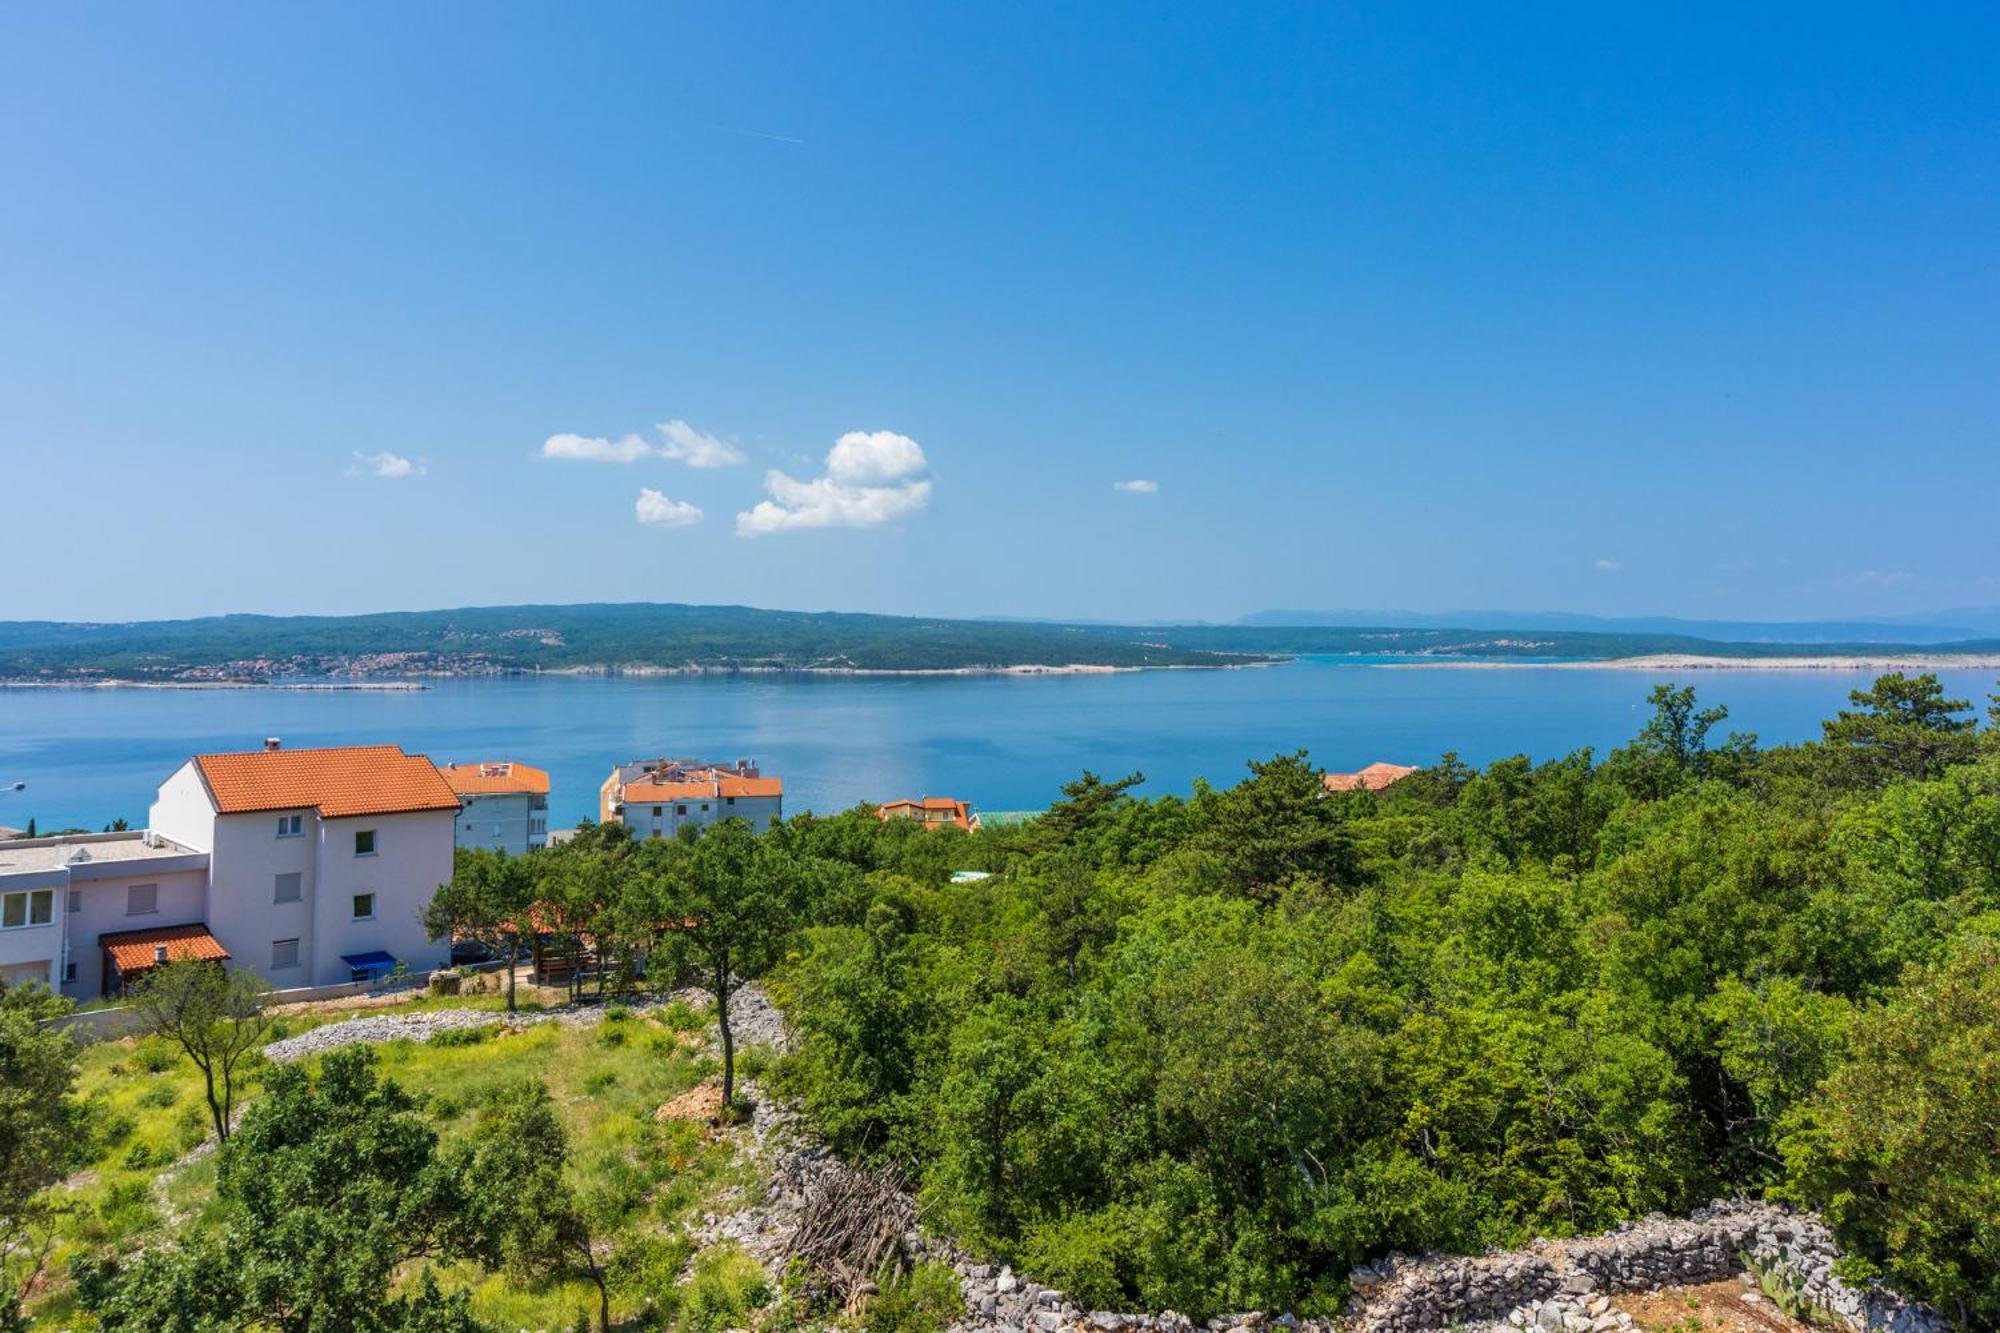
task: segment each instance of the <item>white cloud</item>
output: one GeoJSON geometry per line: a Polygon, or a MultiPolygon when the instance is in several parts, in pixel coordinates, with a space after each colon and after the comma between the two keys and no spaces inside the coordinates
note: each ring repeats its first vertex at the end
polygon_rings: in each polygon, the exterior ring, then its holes
{"type": "Polygon", "coordinates": [[[1622,569],[1622,562],[1612,559],[1600,557],[1593,561],[1593,567],[1602,572],[1615,572],[1622,569]]]}
{"type": "Polygon", "coordinates": [[[684,462],[693,467],[706,469],[736,465],[745,461],[745,455],[737,448],[717,438],[702,433],[683,420],[675,419],[656,425],[665,442],[659,449],[661,456],[671,460],[684,462]]]}
{"type": "Polygon", "coordinates": [[[1157,482],[1149,479],[1120,480],[1113,483],[1115,490],[1131,494],[1156,494],[1159,488],[1157,482]]]}
{"type": "Polygon", "coordinates": [[[629,434],[617,440],[564,433],[549,437],[542,446],[541,453],[544,458],[601,462],[630,463],[648,455],[652,449],[638,434],[629,434]]]}
{"type": "Polygon", "coordinates": [[[637,520],[644,525],[673,527],[690,525],[701,522],[703,511],[689,502],[672,500],[657,489],[642,488],[635,506],[637,520]]]}
{"type": "Polygon", "coordinates": [[[890,431],[856,432],[842,434],[826,457],[828,477],[838,483],[851,486],[874,486],[896,481],[925,471],[928,463],[919,445],[911,438],[890,431]]]}
{"type": "Polygon", "coordinates": [[[765,473],[765,487],[771,498],[736,516],[738,536],[753,537],[780,532],[832,527],[864,527],[882,524],[924,510],[932,492],[932,482],[922,475],[929,466],[920,446],[911,438],[889,431],[857,432],[843,434],[826,456],[826,476],[803,482],[775,469],[765,473]]]}
{"type": "Polygon", "coordinates": [[[353,475],[366,475],[382,479],[401,479],[425,475],[427,469],[423,460],[404,457],[391,452],[368,454],[356,451],[354,457],[356,466],[349,471],[353,475]]]}

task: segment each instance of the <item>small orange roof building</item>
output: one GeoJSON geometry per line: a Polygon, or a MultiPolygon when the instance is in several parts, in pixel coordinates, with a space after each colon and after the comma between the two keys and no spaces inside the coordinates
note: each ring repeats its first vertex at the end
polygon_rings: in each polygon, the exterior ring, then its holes
{"type": "Polygon", "coordinates": [[[1358,790],[1379,791],[1418,771],[1417,767],[1378,761],[1352,773],[1326,773],[1322,781],[1330,792],[1345,792],[1358,790]]]}
{"type": "Polygon", "coordinates": [[[765,776],[748,759],[725,765],[687,759],[661,759],[635,761],[615,767],[600,789],[600,819],[607,823],[623,823],[639,838],[670,836],[685,824],[702,825],[729,818],[742,818],[759,828],[782,817],[783,780],[777,776],[765,776]]]}
{"type": "Polygon", "coordinates": [[[877,808],[878,818],[885,822],[894,819],[910,819],[929,827],[953,826],[969,830],[979,828],[979,819],[968,802],[949,798],[924,797],[915,800],[904,799],[885,802],[877,808]]]}

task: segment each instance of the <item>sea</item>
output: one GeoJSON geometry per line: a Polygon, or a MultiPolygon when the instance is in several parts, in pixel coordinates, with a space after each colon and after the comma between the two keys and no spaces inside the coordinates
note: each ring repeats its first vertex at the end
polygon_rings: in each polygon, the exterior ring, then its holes
{"type": "MultiPolygon", "coordinates": [[[[1026,676],[733,675],[432,680],[407,690],[0,688],[0,825],[98,828],[118,818],[142,827],[156,786],[192,754],[255,748],[271,736],[291,747],[393,742],[439,761],[516,760],[550,771],[552,828],[595,816],[597,790],[614,764],[646,756],[752,761],[785,781],[785,810],[827,812],[900,797],[953,796],[989,812],[1045,809],[1085,769],[1112,778],[1143,772],[1145,793],[1188,793],[1198,779],[1226,786],[1245,776],[1247,761],[1305,749],[1318,766],[1348,771],[1378,760],[1425,765],[1449,750],[1475,766],[1520,753],[1542,761],[1588,746],[1602,753],[1631,739],[1648,717],[1647,691],[1662,680],[1694,684],[1703,703],[1728,706],[1726,729],[1753,731],[1768,743],[1809,739],[1874,673],[1856,670],[1470,668],[1366,658],[1308,657],[1265,668],[1026,676]]],[[[1985,709],[1994,671],[1940,672],[1952,694],[1985,709]]]]}

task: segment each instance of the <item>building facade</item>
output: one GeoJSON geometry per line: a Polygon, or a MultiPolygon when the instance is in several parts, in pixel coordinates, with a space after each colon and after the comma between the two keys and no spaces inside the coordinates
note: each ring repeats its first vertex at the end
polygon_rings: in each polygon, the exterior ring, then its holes
{"type": "Polygon", "coordinates": [[[332,984],[382,975],[400,964],[419,972],[446,962],[446,944],[429,940],[421,918],[433,892],[450,878],[460,800],[431,761],[390,746],[285,750],[273,740],[261,751],[196,756],[164,782],[150,811],[150,831],[208,856],[206,927],[236,964],[254,968],[278,988],[332,984]]]}
{"type": "Polygon", "coordinates": [[[147,938],[152,934],[206,921],[208,883],[206,854],[155,834],[137,831],[9,840],[0,844],[0,981],[10,985],[37,983],[77,999],[94,999],[105,992],[107,964],[105,939],[130,936],[149,958],[162,946],[177,955],[181,950],[176,940],[147,938]]]}
{"type": "Polygon", "coordinates": [[[441,764],[438,769],[463,805],[457,818],[455,840],[458,847],[496,849],[516,856],[547,845],[550,780],[546,771],[511,761],[441,764]]]}
{"type": "Polygon", "coordinates": [[[704,826],[732,818],[742,818],[759,832],[782,819],[782,779],[764,776],[746,759],[726,767],[692,760],[637,760],[615,768],[600,789],[600,821],[626,825],[637,839],[672,837],[682,828],[704,826]]]}
{"type": "Polygon", "coordinates": [[[928,827],[952,826],[967,830],[979,828],[979,817],[968,802],[956,799],[923,797],[918,799],[904,799],[885,802],[877,808],[878,818],[886,822],[895,819],[911,820],[928,827]]]}

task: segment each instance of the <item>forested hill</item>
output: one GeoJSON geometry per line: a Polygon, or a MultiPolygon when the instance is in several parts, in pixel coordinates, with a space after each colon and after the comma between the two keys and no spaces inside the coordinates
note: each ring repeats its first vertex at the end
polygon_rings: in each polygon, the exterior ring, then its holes
{"type": "Polygon", "coordinates": [[[480,675],[543,670],[656,670],[923,671],[1062,666],[1135,668],[1231,666],[1306,654],[1533,659],[1599,659],[1667,653],[1727,657],[2000,651],[2000,640],[1947,645],[1736,643],[1661,634],[1377,627],[1137,626],[953,619],[640,603],[507,606],[343,616],[236,615],[184,620],[124,622],[0,622],[0,680],[252,680],[320,676],[480,675]]]}

